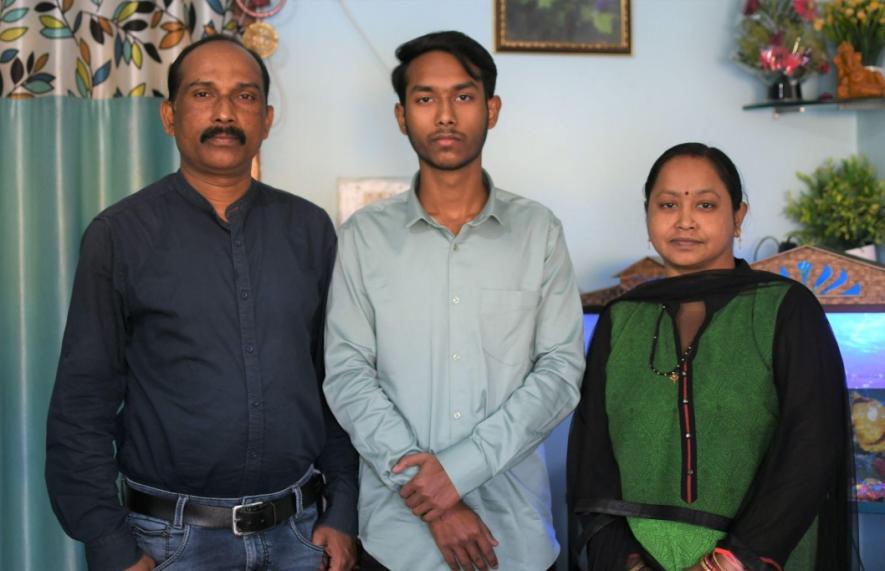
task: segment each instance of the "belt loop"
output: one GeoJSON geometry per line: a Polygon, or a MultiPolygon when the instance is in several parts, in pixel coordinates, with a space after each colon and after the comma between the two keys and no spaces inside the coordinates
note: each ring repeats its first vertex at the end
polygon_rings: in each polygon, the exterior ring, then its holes
{"type": "Polygon", "coordinates": [[[300,516],[303,512],[303,497],[302,486],[295,486],[293,489],[295,500],[296,516],[300,516]]]}
{"type": "Polygon", "coordinates": [[[184,511],[190,497],[186,495],[179,495],[177,499],[173,523],[173,528],[180,529],[184,527],[183,517],[184,515],[184,511]]]}

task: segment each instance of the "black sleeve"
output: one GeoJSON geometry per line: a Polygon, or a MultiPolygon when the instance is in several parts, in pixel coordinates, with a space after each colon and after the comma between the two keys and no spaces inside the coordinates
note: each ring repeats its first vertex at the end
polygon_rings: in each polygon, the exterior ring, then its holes
{"type": "Polygon", "coordinates": [[[642,553],[641,546],[633,536],[624,517],[587,512],[585,505],[589,500],[622,499],[619,469],[614,454],[609,433],[605,400],[607,359],[610,351],[612,327],[610,312],[604,309],[596,325],[587,358],[587,363],[581,390],[581,399],[573,417],[569,435],[567,466],[567,494],[570,531],[569,535],[572,557],[585,562],[588,569],[625,569],[628,553],[642,553]]]}
{"type": "Polygon", "coordinates": [[[86,543],[86,558],[90,569],[124,569],[140,559],[140,553],[126,523],[127,511],[120,504],[116,483],[118,471],[114,456],[116,416],[124,398],[125,352],[126,337],[122,298],[115,286],[113,241],[108,223],[98,218],[87,229],[82,240],[80,254],[55,383],[48,414],[45,475],[52,507],[67,535],[86,543]]]}
{"type": "MultiPolygon", "coordinates": [[[[332,414],[320,386],[319,391],[325,422],[326,441],[316,465],[326,476],[326,509],[318,522],[354,536],[357,534],[358,455],[346,433],[332,414]]],[[[326,301],[337,249],[337,240],[330,220],[327,217],[324,221],[325,245],[322,255],[323,269],[322,284],[323,302],[317,313],[314,329],[313,361],[320,385],[324,378],[324,339],[326,301]]]]}
{"type": "MultiPolygon", "coordinates": [[[[769,448],[727,536],[720,545],[735,552],[748,569],[766,569],[765,558],[782,567],[825,503],[832,501],[833,490],[849,487],[848,479],[839,481],[847,454],[848,430],[844,370],[838,347],[822,308],[812,293],[800,285],[793,285],[785,296],[778,311],[773,351],[773,373],[779,404],[779,420],[769,448]]],[[[826,541],[836,541],[836,537],[827,537],[826,541]]]]}

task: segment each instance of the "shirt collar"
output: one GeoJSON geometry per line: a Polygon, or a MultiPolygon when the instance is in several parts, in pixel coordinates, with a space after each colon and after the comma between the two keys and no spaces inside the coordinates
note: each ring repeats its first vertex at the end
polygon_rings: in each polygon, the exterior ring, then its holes
{"type": "MultiPolygon", "coordinates": [[[[473,226],[478,226],[491,217],[503,226],[505,222],[502,215],[506,208],[498,197],[496,188],[491,178],[484,169],[482,175],[484,184],[489,191],[488,199],[478,215],[466,224],[473,226]]],[[[426,211],[418,198],[417,192],[420,182],[420,172],[413,176],[411,185],[408,191],[406,227],[410,228],[421,219],[433,226],[440,226],[426,211]]]]}
{"type": "MultiPolygon", "coordinates": [[[[195,206],[217,217],[214,208],[209,201],[190,184],[183,175],[179,169],[173,176],[174,185],[177,191],[187,200],[195,206]]],[[[228,221],[237,216],[245,216],[258,193],[258,183],[253,179],[248,190],[236,201],[228,206],[226,210],[228,221]]],[[[220,223],[224,221],[219,218],[220,223]]]]}

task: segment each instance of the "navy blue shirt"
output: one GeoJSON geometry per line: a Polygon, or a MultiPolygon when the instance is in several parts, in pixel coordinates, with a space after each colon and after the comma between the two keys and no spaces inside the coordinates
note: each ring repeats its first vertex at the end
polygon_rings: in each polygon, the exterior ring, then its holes
{"type": "Polygon", "coordinates": [[[247,194],[226,209],[227,222],[218,217],[210,204],[177,172],[117,203],[96,217],[84,234],[48,421],[46,478],[53,507],[67,534],[85,543],[90,568],[121,568],[134,563],[139,554],[126,522],[127,510],[120,505],[115,481],[119,472],[141,483],[176,492],[211,497],[236,497],[273,492],[292,484],[314,464],[326,474],[328,507],[322,523],[353,534],[356,526],[357,456],[347,437],[331,415],[322,396],[324,302],[336,251],[335,232],[326,212],[302,199],[254,181],[247,194]]]}

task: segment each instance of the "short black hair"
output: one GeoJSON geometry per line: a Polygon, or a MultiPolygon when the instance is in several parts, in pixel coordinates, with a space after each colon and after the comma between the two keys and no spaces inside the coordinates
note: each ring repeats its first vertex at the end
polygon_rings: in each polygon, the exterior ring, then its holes
{"type": "Polygon", "coordinates": [[[395,54],[400,62],[391,75],[392,84],[401,104],[405,105],[406,97],[407,73],[410,63],[419,56],[432,51],[442,51],[450,54],[458,60],[470,77],[482,82],[486,99],[494,96],[497,74],[497,69],[491,54],[480,44],[468,36],[458,31],[442,31],[430,33],[408,41],[397,48],[395,54]]]}
{"type": "Polygon", "coordinates": [[[743,190],[740,175],[733,161],[720,149],[696,142],[689,142],[676,145],[665,151],[655,162],[651,168],[644,187],[645,199],[645,207],[647,211],[649,198],[661,170],[667,162],[677,157],[686,156],[707,159],[713,167],[728,191],[734,212],[739,209],[743,198],[743,190]]]}
{"type": "Polygon", "coordinates": [[[207,36],[185,47],[170,66],[168,70],[167,80],[168,92],[168,100],[173,103],[181,84],[180,68],[187,56],[193,51],[199,47],[208,43],[219,41],[226,41],[234,44],[244,49],[253,57],[260,67],[263,84],[263,90],[265,98],[265,103],[267,103],[270,85],[270,77],[266,66],[262,58],[256,53],[242,44],[239,40],[234,37],[221,34],[214,34],[216,35],[207,36]]]}

